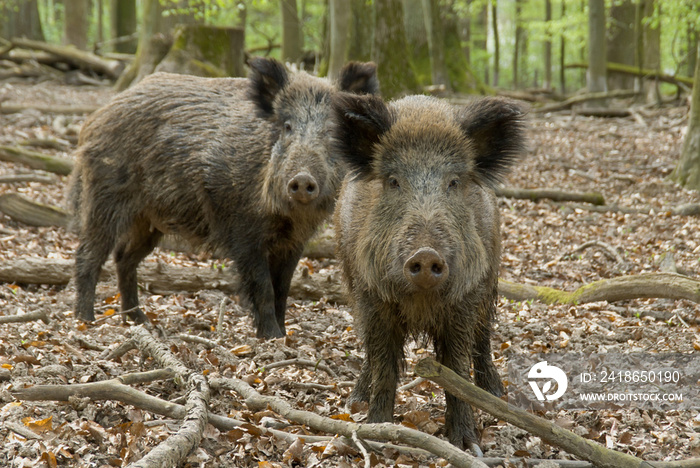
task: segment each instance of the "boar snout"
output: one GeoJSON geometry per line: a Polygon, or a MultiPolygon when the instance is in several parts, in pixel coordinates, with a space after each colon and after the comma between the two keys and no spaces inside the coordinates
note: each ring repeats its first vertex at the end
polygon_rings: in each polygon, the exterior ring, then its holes
{"type": "Polygon", "coordinates": [[[448,265],[442,256],[435,250],[429,247],[424,247],[419,249],[410,256],[405,263],[403,269],[404,275],[408,281],[420,288],[426,290],[435,288],[445,281],[449,274],[449,269],[448,265]]]}
{"type": "Polygon", "coordinates": [[[307,204],[315,200],[319,195],[319,189],[317,181],[313,176],[306,172],[300,172],[293,177],[288,183],[287,188],[287,192],[290,198],[295,201],[302,204],[307,204]]]}

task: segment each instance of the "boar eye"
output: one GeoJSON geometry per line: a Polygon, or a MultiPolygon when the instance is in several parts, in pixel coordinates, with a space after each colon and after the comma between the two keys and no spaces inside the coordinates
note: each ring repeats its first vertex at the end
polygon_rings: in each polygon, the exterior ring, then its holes
{"type": "Polygon", "coordinates": [[[391,177],[388,178],[388,184],[390,188],[395,189],[399,188],[399,183],[396,177],[391,176],[391,177]]]}
{"type": "Polygon", "coordinates": [[[455,188],[459,183],[459,179],[455,178],[450,181],[448,185],[448,188],[455,188]]]}
{"type": "Polygon", "coordinates": [[[290,121],[285,121],[284,124],[284,129],[286,133],[291,133],[292,131],[292,126],[290,121]]]}

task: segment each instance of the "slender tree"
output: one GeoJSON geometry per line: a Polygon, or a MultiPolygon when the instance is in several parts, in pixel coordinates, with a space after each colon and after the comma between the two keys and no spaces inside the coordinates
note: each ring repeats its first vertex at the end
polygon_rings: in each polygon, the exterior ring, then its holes
{"type": "MultiPolygon", "coordinates": [[[[116,39],[130,36],[136,33],[137,17],[136,0],[111,0],[111,23],[112,37],[116,39]]],[[[126,40],[122,39],[115,44],[115,51],[125,53],[135,53],[138,40],[126,40]]]]}
{"type": "Polygon", "coordinates": [[[547,36],[544,42],[544,75],[543,88],[547,89],[551,89],[552,85],[552,46],[551,37],[549,31],[549,26],[552,19],[552,7],[551,0],[545,0],[545,21],[547,28],[547,36]]]}
{"type": "Polygon", "coordinates": [[[378,77],[382,87],[382,94],[389,98],[417,91],[417,83],[408,51],[403,18],[403,9],[401,0],[374,0],[374,17],[375,27],[372,54],[372,60],[378,64],[378,77]]]}
{"type": "Polygon", "coordinates": [[[79,49],[86,49],[88,38],[88,15],[89,4],[88,0],[64,0],[65,13],[64,26],[64,43],[73,45],[79,49]]]}
{"type": "MultiPolygon", "coordinates": [[[[661,71],[661,31],[657,0],[642,0],[644,2],[643,39],[643,68],[657,71],[661,71]]],[[[644,89],[647,103],[659,103],[660,99],[659,84],[657,80],[644,80],[644,89]]]]}
{"type": "Polygon", "coordinates": [[[301,26],[298,13],[296,0],[279,0],[281,14],[282,28],[282,59],[296,64],[301,59],[302,53],[302,41],[301,26]]]}
{"type": "Polygon", "coordinates": [[[342,67],[346,60],[347,54],[349,25],[351,10],[351,5],[345,0],[330,0],[329,18],[330,22],[330,50],[328,70],[328,76],[332,79],[336,79],[342,67]]]}
{"type": "MultiPolygon", "coordinates": [[[[560,42],[559,65],[559,86],[562,94],[566,94],[566,72],[565,74],[566,44],[565,35],[560,33],[560,42]]],[[[566,5],[565,1],[561,1],[561,17],[562,19],[566,17],[566,5]]]]}
{"type": "Polygon", "coordinates": [[[515,0],[515,14],[514,18],[515,26],[515,39],[513,49],[512,71],[513,75],[513,88],[518,90],[520,82],[519,68],[521,48],[522,48],[523,36],[522,17],[522,0],[515,0]]]}
{"type": "Polygon", "coordinates": [[[373,39],[374,21],[373,7],[369,0],[351,0],[351,8],[352,12],[351,16],[350,33],[348,52],[348,59],[352,60],[367,61],[371,59],[371,55],[373,39]]]}
{"type": "MultiPolygon", "coordinates": [[[[607,90],[606,76],[607,65],[606,54],[606,36],[605,0],[589,0],[588,35],[588,57],[587,88],[589,92],[598,92],[607,90]]],[[[602,105],[600,101],[590,102],[590,105],[602,105]]]]}
{"type": "Polygon", "coordinates": [[[432,84],[445,86],[448,91],[452,88],[449,79],[445,61],[444,38],[440,25],[440,13],[438,0],[423,0],[423,17],[425,21],[425,28],[427,35],[430,59],[432,84]]]}
{"type": "Polygon", "coordinates": [[[680,161],[671,175],[671,178],[680,184],[689,189],[700,191],[700,48],[698,48],[698,54],[696,57],[696,66],[694,76],[694,84],[692,93],[690,113],[688,127],[681,151],[680,161]]]}
{"type": "MultiPolygon", "coordinates": [[[[610,25],[607,34],[607,61],[632,66],[635,64],[635,4],[630,0],[621,0],[623,1],[614,2],[610,8],[610,25]]],[[[634,76],[626,74],[610,74],[608,77],[608,87],[611,89],[632,89],[634,86],[634,76]]]]}
{"type": "Polygon", "coordinates": [[[491,0],[491,10],[492,26],[494,50],[493,59],[493,86],[496,87],[499,85],[500,71],[500,48],[497,5],[497,0],[491,0]]]}
{"type": "Polygon", "coordinates": [[[24,37],[30,39],[44,41],[44,36],[39,15],[38,0],[0,0],[0,36],[8,39],[14,37],[24,37]]]}

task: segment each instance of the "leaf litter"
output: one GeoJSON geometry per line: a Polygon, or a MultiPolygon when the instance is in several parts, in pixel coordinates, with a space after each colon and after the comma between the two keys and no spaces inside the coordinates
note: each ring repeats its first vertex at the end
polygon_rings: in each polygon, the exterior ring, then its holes
{"type": "MultiPolygon", "coordinates": [[[[609,206],[648,210],[647,214],[618,211],[597,212],[575,204],[501,199],[503,254],[500,274],[503,279],[571,291],[595,280],[662,270],[666,258],[678,272],[697,279],[700,272],[700,217],[669,215],[670,207],[700,202],[698,193],[680,188],[666,179],[677,161],[687,122],[687,106],[640,110],[643,120],[587,118],[570,114],[532,115],[529,152],[509,177],[506,186],[601,192],[609,206]],[[622,265],[600,248],[575,249],[589,241],[604,242],[624,259],[622,265]]],[[[71,314],[74,286],[0,284],[0,314],[8,315],[47,310],[52,321],[0,324],[0,367],[10,375],[0,380],[0,466],[125,466],[139,458],[178,429],[180,423],[115,401],[17,402],[8,392],[13,388],[39,384],[65,384],[94,382],[153,368],[153,361],[133,351],[112,362],[102,358],[102,351],[125,339],[126,329],[114,310],[119,302],[115,282],[101,282],[97,289],[99,320],[93,325],[80,324],[71,314]],[[25,437],[7,427],[17,423],[39,437],[25,437]]],[[[289,298],[287,338],[266,342],[256,339],[249,316],[237,299],[213,290],[162,296],[141,292],[142,307],[155,326],[168,335],[172,350],[187,366],[211,376],[243,378],[259,392],[281,398],[295,407],[333,418],[363,422],[367,406],[346,410],[345,401],[359,372],[362,355],[348,306],[289,298]],[[292,364],[267,370],[266,365],[290,359],[322,362],[335,372],[335,377],[319,368],[292,364]],[[218,347],[178,339],[178,333],[216,340],[218,347]],[[218,324],[220,306],[227,310],[218,324]]],[[[699,305],[685,300],[651,299],[554,306],[531,301],[515,302],[501,298],[493,343],[494,360],[504,378],[509,357],[521,353],[680,352],[700,356],[699,305]]],[[[331,438],[323,442],[288,442],[260,432],[258,425],[273,426],[294,434],[318,435],[269,411],[251,412],[236,394],[224,391],[213,394],[209,410],[247,422],[228,433],[209,427],[196,451],[189,456],[187,466],[363,466],[362,454],[344,439],[331,438]]],[[[700,418],[695,411],[662,411],[624,408],[594,411],[545,411],[539,415],[602,445],[649,460],[675,460],[700,456],[700,418]]],[[[24,256],[70,259],[77,244],[76,235],[60,228],[25,226],[0,215],[0,262],[24,256]]],[[[482,446],[487,457],[571,458],[561,450],[479,411],[482,446]]],[[[28,111],[20,114],[0,115],[0,144],[14,145],[31,138],[54,138],[73,142],[85,116],[59,116],[28,111]]],[[[444,394],[434,383],[423,382],[397,394],[396,422],[444,437],[444,394]]],[[[104,104],[114,92],[106,88],[65,86],[50,82],[31,84],[21,82],[0,84],[0,93],[13,103],[104,104]]],[[[16,192],[43,203],[63,206],[64,177],[59,184],[25,183],[1,185],[0,193],[16,192]]],[[[158,249],[144,261],[207,268],[231,263],[202,254],[188,254],[158,249]]],[[[403,454],[389,449],[371,454],[372,466],[443,466],[445,461],[403,454]]],[[[182,401],[185,393],[171,381],[156,381],[135,387],[167,401],[182,401]]],[[[411,343],[406,350],[408,365],[399,385],[413,381],[412,366],[432,350],[424,343],[411,343]]],[[[334,260],[303,260],[310,274],[325,268],[337,268],[334,260]]],[[[20,165],[0,161],[0,175],[32,172],[20,165]]],[[[40,149],[57,156],[72,157],[70,150],[40,149]]]]}

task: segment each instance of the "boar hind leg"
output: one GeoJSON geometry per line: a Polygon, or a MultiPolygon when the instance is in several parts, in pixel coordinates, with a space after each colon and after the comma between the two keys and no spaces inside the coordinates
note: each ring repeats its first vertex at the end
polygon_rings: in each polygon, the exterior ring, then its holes
{"type": "MultiPolygon", "coordinates": [[[[445,424],[447,437],[452,444],[461,449],[471,449],[476,456],[484,456],[479,447],[473,410],[469,404],[446,392],[446,401],[445,424]]],[[[435,340],[437,359],[440,363],[451,369],[465,379],[471,380],[469,375],[470,363],[469,354],[470,350],[464,337],[470,335],[466,333],[459,334],[455,331],[449,336],[440,338],[435,340]]]]}
{"type": "Polygon", "coordinates": [[[150,223],[146,220],[138,220],[132,227],[126,236],[122,238],[118,244],[114,255],[116,264],[119,288],[121,296],[122,309],[135,323],[143,323],[148,320],[139,307],[137,277],[137,266],[147,255],[153,251],[162,235],[160,231],[150,229],[150,223]]]}
{"type": "Polygon", "coordinates": [[[270,270],[272,277],[272,282],[274,293],[274,305],[276,322],[283,337],[286,334],[285,325],[285,318],[287,306],[287,299],[293,275],[297,264],[302,253],[296,251],[289,254],[282,258],[273,258],[270,262],[270,270]]]}
{"type": "Polygon", "coordinates": [[[106,261],[115,244],[115,237],[106,223],[93,223],[87,226],[83,226],[80,238],[80,243],[75,255],[76,281],[76,299],[74,308],[76,317],[83,321],[91,321],[95,320],[94,311],[95,291],[101,268],[106,261]]]}
{"type": "Polygon", "coordinates": [[[275,294],[270,269],[265,255],[258,251],[248,250],[242,256],[239,251],[232,253],[230,258],[234,258],[241,276],[242,290],[251,304],[253,317],[253,321],[257,337],[266,339],[277,338],[284,336],[278,324],[275,312],[275,294]]]}
{"type": "Polygon", "coordinates": [[[491,324],[491,318],[495,313],[495,306],[492,302],[493,313],[487,314],[480,320],[477,323],[474,334],[474,340],[472,353],[474,372],[474,378],[476,385],[498,397],[500,397],[506,393],[500,377],[491,357],[491,341],[490,343],[492,329],[491,324]]]}

